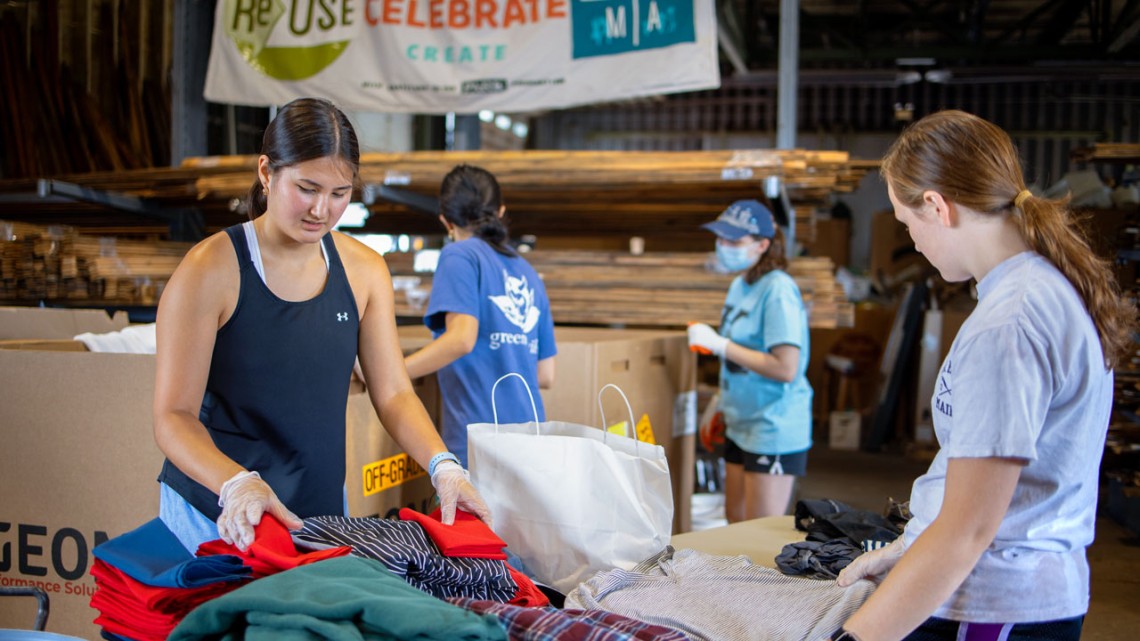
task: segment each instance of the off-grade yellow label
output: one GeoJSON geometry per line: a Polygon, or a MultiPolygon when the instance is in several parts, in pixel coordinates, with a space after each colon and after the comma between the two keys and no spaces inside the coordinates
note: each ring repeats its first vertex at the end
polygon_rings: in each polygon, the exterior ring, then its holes
{"type": "Polygon", "coordinates": [[[412,480],[426,475],[426,471],[413,459],[403,452],[396,455],[367,464],[362,469],[363,495],[369,496],[400,485],[412,480]]]}

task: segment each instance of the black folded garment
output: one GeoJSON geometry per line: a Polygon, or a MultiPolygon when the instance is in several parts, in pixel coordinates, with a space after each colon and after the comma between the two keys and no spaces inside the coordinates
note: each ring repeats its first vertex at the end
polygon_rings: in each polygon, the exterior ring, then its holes
{"type": "Polygon", "coordinates": [[[785,545],[775,560],[778,569],[785,575],[802,575],[809,578],[830,580],[837,577],[838,573],[862,553],[861,549],[851,545],[843,539],[826,542],[804,541],[785,545]]]}
{"type": "Polygon", "coordinates": [[[815,519],[838,513],[852,511],[852,507],[840,501],[832,499],[805,499],[797,501],[794,512],[795,524],[796,529],[806,532],[815,519]]]}
{"type": "Polygon", "coordinates": [[[823,500],[802,500],[797,502],[795,510],[795,523],[797,528],[807,532],[806,541],[826,542],[840,539],[862,550],[865,541],[888,543],[895,540],[902,532],[887,518],[872,512],[855,509],[839,501],[825,499],[823,500]]]}

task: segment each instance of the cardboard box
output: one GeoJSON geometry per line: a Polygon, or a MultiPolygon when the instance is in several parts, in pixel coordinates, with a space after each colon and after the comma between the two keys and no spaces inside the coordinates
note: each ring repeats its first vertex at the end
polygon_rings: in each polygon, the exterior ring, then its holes
{"type": "Polygon", "coordinates": [[[831,411],[829,417],[829,445],[830,449],[847,450],[859,450],[861,434],[861,422],[862,416],[860,411],[848,410],[846,411],[831,411]]]}
{"type": "Polygon", "coordinates": [[[23,339],[70,339],[79,334],[87,332],[102,333],[120,330],[127,326],[129,322],[127,313],[123,311],[116,312],[112,317],[102,310],[92,309],[71,309],[24,307],[0,307],[0,340],[23,339]]]}
{"type": "Polygon", "coordinates": [[[839,344],[855,339],[852,335],[862,335],[878,346],[880,356],[869,371],[861,372],[848,382],[850,399],[857,402],[853,409],[869,411],[878,393],[879,361],[881,353],[887,342],[896,311],[894,307],[865,302],[855,305],[854,326],[850,328],[810,328],[810,354],[807,378],[813,389],[813,415],[820,426],[827,425],[831,411],[850,409],[845,407],[834,407],[839,385],[839,376],[827,366],[827,354],[845,351],[839,344]]]}
{"type": "MultiPolygon", "coordinates": [[[[150,356],[0,349],[0,486],[4,492],[0,510],[0,587],[38,586],[49,592],[50,608],[47,631],[93,639],[99,636],[89,601],[95,587],[90,574],[93,547],[151,519],[158,514],[158,486],[155,481],[163,459],[153,439],[151,410],[154,380],[154,358],[150,356]]],[[[36,612],[34,599],[0,599],[0,628],[30,629],[36,612]]]]}
{"type": "Polygon", "coordinates": [[[805,242],[811,256],[830,257],[836,266],[845,267],[850,263],[851,221],[847,219],[820,219],[815,221],[815,237],[809,242],[805,242]]]}
{"type": "Polygon", "coordinates": [[[64,339],[34,339],[30,340],[0,340],[0,349],[33,350],[42,351],[85,352],[90,351],[85,344],[79,341],[64,339]]]}
{"type": "MultiPolygon", "coordinates": [[[[0,587],[37,585],[49,590],[50,608],[47,631],[90,639],[100,638],[88,600],[96,587],[89,573],[93,547],[158,516],[158,474],[164,459],[153,438],[152,413],[155,360],[153,355],[91,353],[79,342],[68,340],[9,341],[0,352],[0,484],[0,587]]],[[[346,409],[348,450],[346,454],[348,501],[351,516],[390,515],[407,506],[426,512],[435,493],[425,473],[421,475],[383,429],[362,386],[355,387],[346,409]]],[[[0,598],[0,628],[30,629],[36,613],[35,599],[0,598]]],[[[431,413],[439,405],[433,377],[413,381],[431,413]]]]}
{"type": "MultiPolygon", "coordinates": [[[[347,410],[346,484],[350,516],[367,516],[397,519],[400,508],[407,507],[423,513],[434,511],[435,493],[425,469],[408,456],[383,427],[364,388],[356,382],[350,393],[347,410]]],[[[438,388],[434,374],[414,381],[413,385],[434,424],[438,425],[438,388]]]]}
{"type": "MultiPolygon", "coordinates": [[[[648,415],[655,441],[664,447],[670,468],[674,503],[674,533],[691,530],[691,498],[695,472],[696,414],[696,357],[689,349],[685,332],[556,327],[555,336],[559,351],[556,361],[555,386],[541,391],[548,419],[602,427],[603,413],[599,408],[598,393],[607,383],[617,385],[628,398],[637,422],[644,415],[648,415]]],[[[619,395],[608,389],[601,398],[606,424],[628,421],[628,412],[619,395]]]]}

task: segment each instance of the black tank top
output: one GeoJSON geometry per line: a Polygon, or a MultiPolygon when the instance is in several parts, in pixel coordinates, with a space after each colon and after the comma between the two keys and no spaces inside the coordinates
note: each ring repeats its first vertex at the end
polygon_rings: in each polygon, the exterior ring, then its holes
{"type": "MultiPolygon", "coordinates": [[[[289,509],[301,517],[343,514],[346,442],[346,408],[351,372],[357,355],[359,318],[355,301],[331,234],[321,239],[330,265],[323,292],[308,301],[286,302],[272,293],[255,270],[241,225],[226,230],[236,250],[240,269],[240,294],[232,317],[218,330],[200,417],[218,449],[248,470],[257,471],[289,509]]],[[[216,521],[221,512],[216,494],[189,478],[167,459],[158,477],[205,515],[216,521]]]]}

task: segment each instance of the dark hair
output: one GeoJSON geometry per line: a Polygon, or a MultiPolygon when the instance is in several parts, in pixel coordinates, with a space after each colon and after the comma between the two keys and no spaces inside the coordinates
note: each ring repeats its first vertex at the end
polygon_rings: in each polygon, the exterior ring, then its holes
{"type": "Polygon", "coordinates": [[[1076,225],[1065,198],[1054,200],[1021,193],[1027,192],[1017,152],[1008,134],[992,123],[966,112],[947,110],[926,116],[907,128],[889,149],[881,164],[881,172],[901,203],[916,210],[922,206],[923,192],[929,190],[939,192],[948,200],[985,215],[1013,217],[1029,247],[1055,265],[1077,290],[1097,329],[1106,365],[1110,367],[1123,357],[1131,344],[1131,330],[1136,321],[1136,308],[1120,296],[1118,284],[1108,261],[1096,255],[1076,225]]]}
{"type": "Polygon", "coordinates": [[[745,282],[750,285],[754,283],[767,273],[776,270],[782,270],[787,268],[788,263],[785,253],[785,240],[781,230],[777,225],[774,236],[770,240],[769,247],[756,264],[751,267],[744,275],[745,282]]]}
{"type": "MultiPolygon", "coordinates": [[[[300,98],[287,103],[265,129],[260,153],[268,157],[270,172],[314,159],[336,156],[351,166],[354,180],[359,170],[359,148],[356,134],[353,127],[343,112],[330,102],[319,98],[300,98]]],[[[266,212],[267,198],[259,178],[255,178],[248,195],[248,215],[251,221],[266,212]]]]}
{"type": "Polygon", "coordinates": [[[512,256],[518,255],[507,243],[509,236],[506,222],[498,215],[502,205],[501,191],[497,180],[491,173],[482,168],[461,163],[452,169],[444,178],[441,184],[439,203],[441,215],[450,223],[471,232],[474,236],[484,241],[501,254],[512,256]]]}

